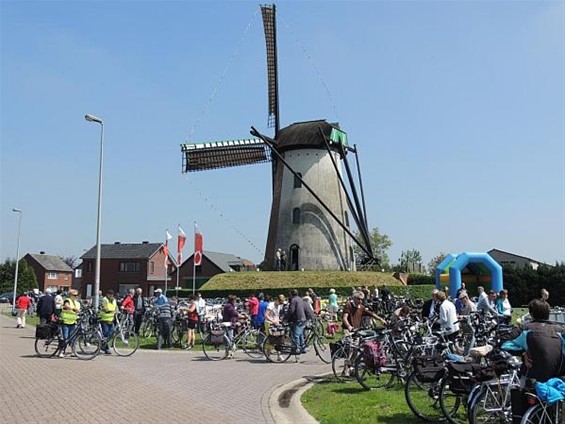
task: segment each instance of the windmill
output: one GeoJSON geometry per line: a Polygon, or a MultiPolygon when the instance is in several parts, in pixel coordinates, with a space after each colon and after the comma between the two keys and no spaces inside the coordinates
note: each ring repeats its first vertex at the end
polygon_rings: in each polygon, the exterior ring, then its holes
{"type": "Polygon", "coordinates": [[[284,128],[280,128],[276,31],[276,5],[262,5],[261,9],[266,42],[267,57],[269,125],[275,130],[272,138],[258,132],[255,128],[251,127],[253,138],[225,141],[185,144],[181,145],[184,173],[271,162],[272,166],[272,202],[264,262],[264,269],[275,269],[279,266],[276,258],[278,249],[288,252],[287,270],[355,270],[352,241],[358,245],[366,256],[366,263],[376,262],[369,239],[364,198],[356,146],[349,146],[346,133],[340,129],[339,124],[318,120],[294,123],[284,128]],[[359,196],[348,158],[349,153],[355,154],[361,196],[359,196]],[[350,230],[350,215],[358,229],[359,238],[350,230]],[[349,191],[345,183],[343,167],[347,178],[349,191]]]}

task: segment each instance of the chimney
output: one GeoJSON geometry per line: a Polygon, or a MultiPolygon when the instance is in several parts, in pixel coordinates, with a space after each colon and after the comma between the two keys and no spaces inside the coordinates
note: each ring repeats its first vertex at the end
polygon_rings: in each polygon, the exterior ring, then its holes
{"type": "Polygon", "coordinates": [[[47,252],[44,251],[40,251],[40,254],[43,255],[47,252]]]}
{"type": "Polygon", "coordinates": [[[116,245],[120,245],[121,243],[118,241],[117,240],[114,244],[116,245]]]}
{"type": "Polygon", "coordinates": [[[149,241],[142,241],[142,244],[149,244],[149,241]]]}

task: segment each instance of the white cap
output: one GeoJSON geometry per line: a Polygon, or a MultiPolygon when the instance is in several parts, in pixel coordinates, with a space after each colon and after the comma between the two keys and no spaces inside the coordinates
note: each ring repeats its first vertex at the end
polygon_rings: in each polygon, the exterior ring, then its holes
{"type": "Polygon", "coordinates": [[[159,288],[155,290],[155,293],[162,293],[162,289],[159,288]]]}

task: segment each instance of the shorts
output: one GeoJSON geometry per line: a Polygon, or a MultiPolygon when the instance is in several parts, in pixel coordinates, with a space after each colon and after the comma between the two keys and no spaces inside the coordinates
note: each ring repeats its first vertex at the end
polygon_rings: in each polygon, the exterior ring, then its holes
{"type": "Polygon", "coordinates": [[[193,321],[189,320],[187,322],[187,328],[190,329],[195,329],[197,326],[198,322],[197,321],[193,321]]]}

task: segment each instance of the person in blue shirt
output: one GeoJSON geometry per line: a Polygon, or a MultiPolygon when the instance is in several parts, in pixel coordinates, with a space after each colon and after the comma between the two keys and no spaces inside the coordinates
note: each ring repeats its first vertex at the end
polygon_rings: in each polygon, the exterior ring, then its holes
{"type": "Polygon", "coordinates": [[[162,289],[158,288],[159,289],[156,289],[154,293],[155,297],[154,304],[158,306],[161,306],[169,302],[166,296],[162,293],[162,289]]]}

